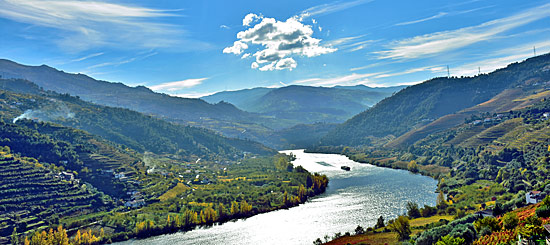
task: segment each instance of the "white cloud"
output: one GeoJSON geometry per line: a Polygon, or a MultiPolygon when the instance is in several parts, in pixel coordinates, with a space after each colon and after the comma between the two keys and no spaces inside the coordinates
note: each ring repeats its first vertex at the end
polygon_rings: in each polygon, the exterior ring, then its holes
{"type": "Polygon", "coordinates": [[[359,74],[353,73],[353,74],[336,77],[328,78],[311,78],[302,80],[298,80],[291,83],[292,84],[299,84],[313,86],[325,86],[329,87],[338,85],[349,86],[358,85],[360,84],[372,86],[381,86],[368,79],[370,78],[380,74],[381,73],[373,73],[359,74]]]}
{"type": "Polygon", "coordinates": [[[155,91],[163,91],[172,92],[177,91],[183,89],[190,88],[199,85],[204,81],[208,79],[209,78],[198,78],[196,79],[188,79],[180,81],[162,83],[157,85],[149,86],[149,88],[155,91]]]}
{"type": "Polygon", "coordinates": [[[241,58],[241,59],[245,59],[249,57],[250,57],[251,54],[250,53],[246,53],[242,55],[241,58]]]}
{"type": "Polygon", "coordinates": [[[67,1],[57,0],[44,1],[34,0],[0,0],[0,17],[23,23],[57,29],[59,32],[53,33],[59,37],[50,41],[57,43],[62,49],[72,52],[78,52],[96,47],[111,46],[126,48],[144,48],[148,49],[155,48],[172,48],[186,45],[189,49],[196,48],[202,44],[201,42],[183,39],[183,30],[178,26],[160,23],[156,19],[162,17],[177,16],[169,11],[97,1],[85,1],[71,0],[67,1]],[[193,44],[198,46],[189,47],[193,44]]]}
{"type": "Polygon", "coordinates": [[[223,51],[223,53],[232,53],[237,55],[242,53],[244,50],[248,49],[248,45],[247,44],[240,41],[235,41],[233,45],[234,46],[224,48],[223,51]]]}
{"type": "Polygon", "coordinates": [[[100,53],[95,53],[79,58],[72,60],[72,62],[78,62],[88,59],[95,57],[100,56],[104,54],[103,52],[98,52],[100,53]]]}
{"type": "Polygon", "coordinates": [[[314,6],[302,11],[300,18],[328,14],[340,11],[366,3],[372,2],[374,0],[356,0],[354,1],[338,1],[331,3],[314,6]]]}
{"type": "Polygon", "coordinates": [[[205,93],[197,92],[191,92],[193,93],[188,93],[170,94],[173,96],[185,98],[199,98],[211,95],[217,93],[215,92],[203,92],[205,93]]]}
{"type": "Polygon", "coordinates": [[[385,78],[389,77],[398,76],[409,74],[426,71],[433,73],[443,72],[446,71],[446,67],[438,66],[425,66],[427,67],[412,68],[401,72],[389,73],[384,73],[374,76],[374,78],[385,78]]]}
{"type": "Polygon", "coordinates": [[[476,26],[467,27],[455,30],[439,32],[418,36],[411,38],[397,41],[389,45],[391,49],[384,51],[376,52],[380,59],[412,59],[435,55],[467,46],[478,42],[490,40],[494,38],[499,34],[518,27],[550,16],[550,4],[546,4],[508,17],[486,22],[476,26]]]}
{"type": "Polygon", "coordinates": [[[361,50],[367,47],[367,44],[370,44],[376,42],[375,40],[365,40],[362,38],[366,35],[358,35],[360,36],[355,36],[345,37],[333,40],[330,41],[329,44],[340,49],[349,51],[350,52],[354,52],[360,50],[361,50]]]}
{"type": "Polygon", "coordinates": [[[251,23],[260,18],[261,17],[253,13],[250,13],[246,15],[243,20],[243,26],[249,26],[251,23]]]}
{"type": "Polygon", "coordinates": [[[97,64],[87,67],[85,71],[82,73],[88,73],[92,70],[97,68],[109,66],[117,66],[133,62],[138,60],[142,60],[147,58],[159,54],[156,52],[152,52],[150,53],[146,53],[143,55],[125,59],[124,60],[116,61],[105,62],[103,63],[97,64]]]}
{"type": "Polygon", "coordinates": [[[220,28],[223,29],[230,29],[230,27],[226,25],[222,25],[224,24],[220,25],[220,28]]]}
{"type": "Polygon", "coordinates": [[[279,21],[273,18],[268,18],[254,14],[248,14],[243,21],[243,25],[249,25],[254,19],[259,22],[252,27],[237,34],[238,41],[234,42],[233,46],[224,48],[223,53],[241,54],[245,50],[249,48],[248,44],[259,47],[257,52],[252,54],[256,59],[251,66],[252,69],[258,69],[261,71],[286,70],[285,69],[291,70],[297,67],[297,62],[291,57],[295,55],[306,57],[313,57],[328,53],[335,52],[337,49],[330,46],[320,46],[321,39],[313,38],[313,30],[311,26],[303,24],[296,16],[290,18],[285,21],[279,21]]]}
{"type": "MultiPolygon", "coordinates": [[[[492,57],[456,67],[451,67],[450,72],[452,76],[471,76],[479,74],[479,70],[483,73],[491,72],[497,69],[506,67],[509,63],[518,62],[533,56],[533,47],[535,46],[539,50],[548,50],[550,47],[550,41],[540,41],[503,49],[495,51],[488,55],[492,57]],[[503,57],[502,54],[507,54],[503,57]]],[[[542,53],[536,52],[540,55],[542,53]]]]}
{"type": "Polygon", "coordinates": [[[407,25],[419,23],[431,20],[440,18],[447,15],[449,13],[443,12],[441,12],[436,15],[429,17],[421,19],[405,22],[395,24],[395,26],[398,26],[407,25]]]}

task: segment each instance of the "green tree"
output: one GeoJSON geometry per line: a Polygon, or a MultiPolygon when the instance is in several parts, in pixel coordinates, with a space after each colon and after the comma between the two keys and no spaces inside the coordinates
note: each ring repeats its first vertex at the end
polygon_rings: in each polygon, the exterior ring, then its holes
{"type": "Polygon", "coordinates": [[[418,204],[411,202],[407,202],[406,209],[407,207],[407,215],[411,218],[416,218],[421,216],[420,210],[419,209],[418,204]]]}
{"type": "Polygon", "coordinates": [[[505,214],[502,221],[504,228],[509,230],[513,229],[518,225],[519,221],[518,217],[517,217],[516,213],[515,213],[510,212],[505,214]]]}
{"type": "Polygon", "coordinates": [[[19,239],[18,239],[16,227],[14,227],[11,237],[11,244],[14,245],[18,245],[19,243],[19,239]]]}
{"type": "Polygon", "coordinates": [[[398,218],[394,220],[394,222],[388,225],[388,228],[393,231],[397,233],[397,238],[400,240],[404,240],[408,239],[411,233],[411,229],[409,221],[409,218],[405,216],[399,216],[398,218]]]}
{"type": "Polygon", "coordinates": [[[383,216],[380,216],[377,221],[376,225],[375,226],[376,229],[380,228],[385,227],[384,219],[383,216]]]}
{"type": "Polygon", "coordinates": [[[408,170],[414,173],[417,173],[419,171],[417,162],[415,160],[411,160],[408,164],[408,170]]]}
{"type": "Polygon", "coordinates": [[[449,235],[447,235],[443,237],[435,244],[438,245],[460,245],[465,244],[465,239],[458,237],[453,237],[449,235]]]}

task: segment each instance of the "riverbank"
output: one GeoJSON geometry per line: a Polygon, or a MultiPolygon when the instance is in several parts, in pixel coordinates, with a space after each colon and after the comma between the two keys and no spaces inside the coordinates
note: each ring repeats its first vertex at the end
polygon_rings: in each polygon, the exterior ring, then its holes
{"type": "MultiPolygon", "coordinates": [[[[345,234],[340,237],[333,236],[331,241],[324,243],[326,245],[336,245],[359,244],[387,244],[391,245],[396,244],[401,244],[397,237],[397,233],[389,230],[385,227],[381,228],[368,230],[363,233],[357,229],[358,233],[352,232],[345,234]]],[[[454,220],[454,217],[450,215],[436,215],[429,217],[423,217],[410,220],[410,226],[412,231],[411,235],[415,235],[420,233],[424,231],[433,224],[439,222],[448,222],[454,220]]]]}
{"type": "Polygon", "coordinates": [[[431,178],[419,175],[413,175],[406,171],[383,168],[351,161],[346,157],[341,155],[321,154],[310,154],[299,151],[291,151],[296,155],[295,166],[301,165],[309,171],[324,174],[330,179],[330,183],[325,193],[310,199],[304,204],[292,208],[278,210],[235,221],[213,226],[208,228],[200,228],[183,233],[181,232],[122,243],[135,245],[160,244],[219,244],[309,244],[318,237],[333,233],[339,230],[353,230],[359,223],[365,227],[373,225],[381,214],[388,218],[395,218],[398,214],[406,211],[405,203],[414,202],[423,205],[434,205],[436,201],[435,191],[437,182],[431,178]],[[343,165],[349,166],[352,171],[345,171],[339,168],[343,165]]]}

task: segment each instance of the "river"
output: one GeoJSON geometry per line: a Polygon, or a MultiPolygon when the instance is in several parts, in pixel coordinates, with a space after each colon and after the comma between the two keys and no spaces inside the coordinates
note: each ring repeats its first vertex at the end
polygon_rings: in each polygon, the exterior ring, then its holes
{"type": "Polygon", "coordinates": [[[275,211],[207,228],[201,228],[190,231],[158,236],[140,240],[132,240],[118,243],[123,245],[130,244],[144,245],[149,244],[221,244],[225,245],[238,244],[311,244],[317,238],[322,238],[326,235],[332,236],[336,232],[352,232],[359,225],[366,227],[374,226],[378,217],[382,215],[387,220],[395,217],[406,212],[405,206],[408,201],[417,202],[421,208],[424,204],[435,205],[437,193],[435,193],[437,181],[428,177],[413,174],[408,171],[377,167],[372,165],[355,162],[342,155],[305,153],[301,150],[289,150],[282,153],[293,153],[298,158],[293,162],[295,166],[301,165],[310,172],[318,172],[327,175],[330,180],[329,185],[325,193],[309,200],[303,204],[289,209],[275,211]],[[340,170],[343,165],[351,167],[351,171],[340,170]]]}

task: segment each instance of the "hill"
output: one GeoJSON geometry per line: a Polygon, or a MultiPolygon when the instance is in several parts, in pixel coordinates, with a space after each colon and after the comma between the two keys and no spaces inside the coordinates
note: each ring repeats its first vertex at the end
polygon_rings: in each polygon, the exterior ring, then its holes
{"type": "Polygon", "coordinates": [[[63,95],[51,92],[38,95],[27,95],[8,92],[3,92],[0,97],[5,105],[11,105],[8,110],[4,111],[2,116],[16,123],[22,119],[52,122],[69,127],[81,129],[139,152],[149,151],[159,154],[167,153],[185,156],[210,157],[221,155],[225,157],[232,156],[236,154],[241,155],[243,151],[262,154],[275,154],[273,150],[267,148],[256,142],[226,138],[210,130],[175,124],[127,109],[97,105],[66,94],[63,95]]]}
{"type": "Polygon", "coordinates": [[[227,91],[204,97],[203,99],[212,103],[217,103],[224,101],[234,104],[242,110],[294,121],[298,123],[304,123],[327,122],[331,123],[342,122],[354,115],[365,110],[382,99],[403,88],[402,86],[385,88],[371,88],[363,85],[353,86],[341,86],[329,88],[325,87],[298,86],[293,85],[291,86],[276,88],[258,88],[235,91],[227,91]]]}
{"type": "Polygon", "coordinates": [[[325,136],[322,140],[321,145],[368,145],[376,139],[389,136],[398,137],[410,131],[407,139],[399,139],[407,144],[415,141],[430,134],[462,123],[468,115],[479,112],[497,112],[527,105],[536,98],[544,98],[546,94],[539,94],[550,87],[550,54],[547,54],[528,59],[520,63],[514,63],[488,74],[484,74],[473,77],[467,77],[435,78],[402,90],[394,95],[383,100],[371,108],[355,116],[325,136]],[[416,135],[411,130],[422,131],[416,135]],[[532,98],[527,96],[532,94],[532,98]]]}
{"type": "Polygon", "coordinates": [[[122,107],[179,123],[204,126],[227,135],[236,127],[240,127],[254,122],[249,131],[258,134],[253,128],[264,125],[271,129],[279,129],[295,125],[280,119],[275,119],[243,111],[228,103],[222,103],[210,104],[200,99],[182,98],[154,92],[144,86],[130,87],[123,84],[97,80],[83,74],[75,74],[67,73],[45,65],[37,66],[28,66],[4,59],[0,59],[0,75],[4,78],[12,78],[31,81],[47,91],[51,90],[62,94],[66,93],[94,103],[116,107],[122,107]]]}

